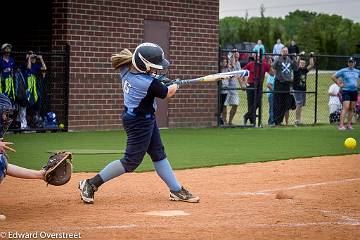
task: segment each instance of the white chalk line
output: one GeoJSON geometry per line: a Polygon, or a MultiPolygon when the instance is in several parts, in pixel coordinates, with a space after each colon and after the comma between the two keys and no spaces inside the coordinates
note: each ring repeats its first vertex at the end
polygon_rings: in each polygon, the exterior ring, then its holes
{"type": "Polygon", "coordinates": [[[68,226],[58,227],[52,230],[90,230],[113,229],[125,229],[134,228],[138,226],[134,224],[126,224],[124,225],[108,225],[90,226],[68,226]]]}
{"type": "Polygon", "coordinates": [[[360,225],[360,224],[350,223],[346,222],[342,222],[338,221],[340,222],[319,222],[301,223],[288,223],[270,224],[258,224],[250,226],[252,227],[259,227],[263,228],[274,227],[284,227],[293,228],[302,227],[317,226],[336,225],[343,225],[341,226],[348,225],[356,226],[360,225]]]}
{"type": "Polygon", "coordinates": [[[352,217],[331,211],[325,210],[320,210],[320,213],[322,213],[329,216],[332,216],[338,219],[338,221],[317,222],[301,223],[287,223],[267,224],[255,224],[250,226],[253,227],[260,227],[264,228],[271,227],[285,227],[294,228],[301,227],[316,226],[337,225],[342,225],[359,226],[360,224],[360,220],[356,219],[352,217]]]}
{"type": "Polygon", "coordinates": [[[255,195],[270,195],[274,192],[286,190],[291,190],[304,188],[311,187],[321,186],[325,185],[338,184],[350,182],[355,181],[359,181],[360,179],[360,178],[355,178],[351,179],[346,179],[334,181],[322,182],[318,183],[304,184],[298,185],[282,188],[271,189],[253,192],[245,192],[231,193],[227,193],[225,194],[232,195],[238,195],[242,196],[255,195]]]}

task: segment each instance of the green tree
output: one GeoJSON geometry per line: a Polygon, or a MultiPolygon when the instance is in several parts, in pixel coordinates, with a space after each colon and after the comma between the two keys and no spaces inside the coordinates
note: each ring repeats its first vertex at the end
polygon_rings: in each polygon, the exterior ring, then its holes
{"type": "Polygon", "coordinates": [[[244,18],[238,17],[227,17],[220,20],[220,42],[222,46],[247,41],[254,42],[259,39],[263,40],[267,52],[271,52],[273,45],[279,37],[284,43],[288,43],[291,39],[295,39],[301,50],[310,51],[314,51],[321,54],[330,54],[351,55],[357,50],[356,45],[360,40],[360,24],[347,19],[343,19],[341,16],[325,14],[318,14],[314,12],[300,11],[299,10],[289,13],[284,19],[280,18],[265,17],[265,8],[261,8],[260,13],[261,17],[244,18]]]}

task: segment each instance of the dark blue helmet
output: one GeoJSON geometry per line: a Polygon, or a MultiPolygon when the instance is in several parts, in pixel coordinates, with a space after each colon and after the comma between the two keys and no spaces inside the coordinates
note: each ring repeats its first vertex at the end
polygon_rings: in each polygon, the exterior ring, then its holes
{"type": "Polygon", "coordinates": [[[17,110],[16,108],[11,101],[6,95],[2,94],[0,94],[0,139],[3,139],[4,136],[9,127],[16,116],[17,110]]]}
{"type": "Polygon", "coordinates": [[[168,68],[170,64],[165,58],[163,49],[158,45],[153,43],[146,42],[139,45],[138,45],[133,54],[132,59],[132,63],[135,68],[140,72],[145,73],[149,73],[151,69],[152,68],[158,70],[162,70],[168,68]]]}

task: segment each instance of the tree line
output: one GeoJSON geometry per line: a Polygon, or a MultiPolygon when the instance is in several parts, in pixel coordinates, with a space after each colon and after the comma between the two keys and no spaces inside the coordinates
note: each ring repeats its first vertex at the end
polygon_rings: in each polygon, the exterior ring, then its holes
{"type": "Polygon", "coordinates": [[[220,20],[220,43],[222,48],[228,44],[232,44],[244,42],[255,42],[259,39],[261,39],[266,49],[266,52],[272,52],[273,46],[279,37],[284,45],[289,45],[291,40],[295,40],[300,49],[308,52],[312,51],[318,54],[341,55],[351,55],[359,51],[356,45],[360,43],[360,24],[344,18],[340,16],[297,10],[290,13],[283,18],[266,17],[262,14],[262,16],[249,18],[245,17],[226,17],[220,20]]]}

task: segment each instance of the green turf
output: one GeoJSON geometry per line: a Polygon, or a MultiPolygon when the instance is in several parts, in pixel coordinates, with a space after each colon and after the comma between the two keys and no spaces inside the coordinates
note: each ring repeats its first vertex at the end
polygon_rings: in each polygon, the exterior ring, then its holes
{"type": "MultiPolygon", "coordinates": [[[[338,131],[336,126],[327,126],[301,127],[244,129],[236,128],[219,129],[215,128],[209,129],[184,129],[160,130],[168,157],[175,169],[194,168],[221,165],[295,158],[328,155],[338,155],[356,153],[360,152],[359,146],[354,150],[345,149],[343,143],[346,138],[360,136],[360,125],[355,126],[355,131],[338,131]]],[[[110,131],[106,132],[88,132],[25,134],[8,135],[5,140],[14,142],[17,153],[10,153],[10,162],[26,167],[38,169],[43,165],[49,154],[47,152],[54,149],[74,149],[121,150],[125,149],[126,137],[124,131],[110,131]]],[[[122,156],[121,154],[107,154],[85,155],[74,155],[74,168],[75,172],[90,171],[97,171],[101,169],[109,162],[122,156]]],[[[152,170],[152,165],[150,160],[147,156],[137,171],[145,171],[152,170]]]]}

